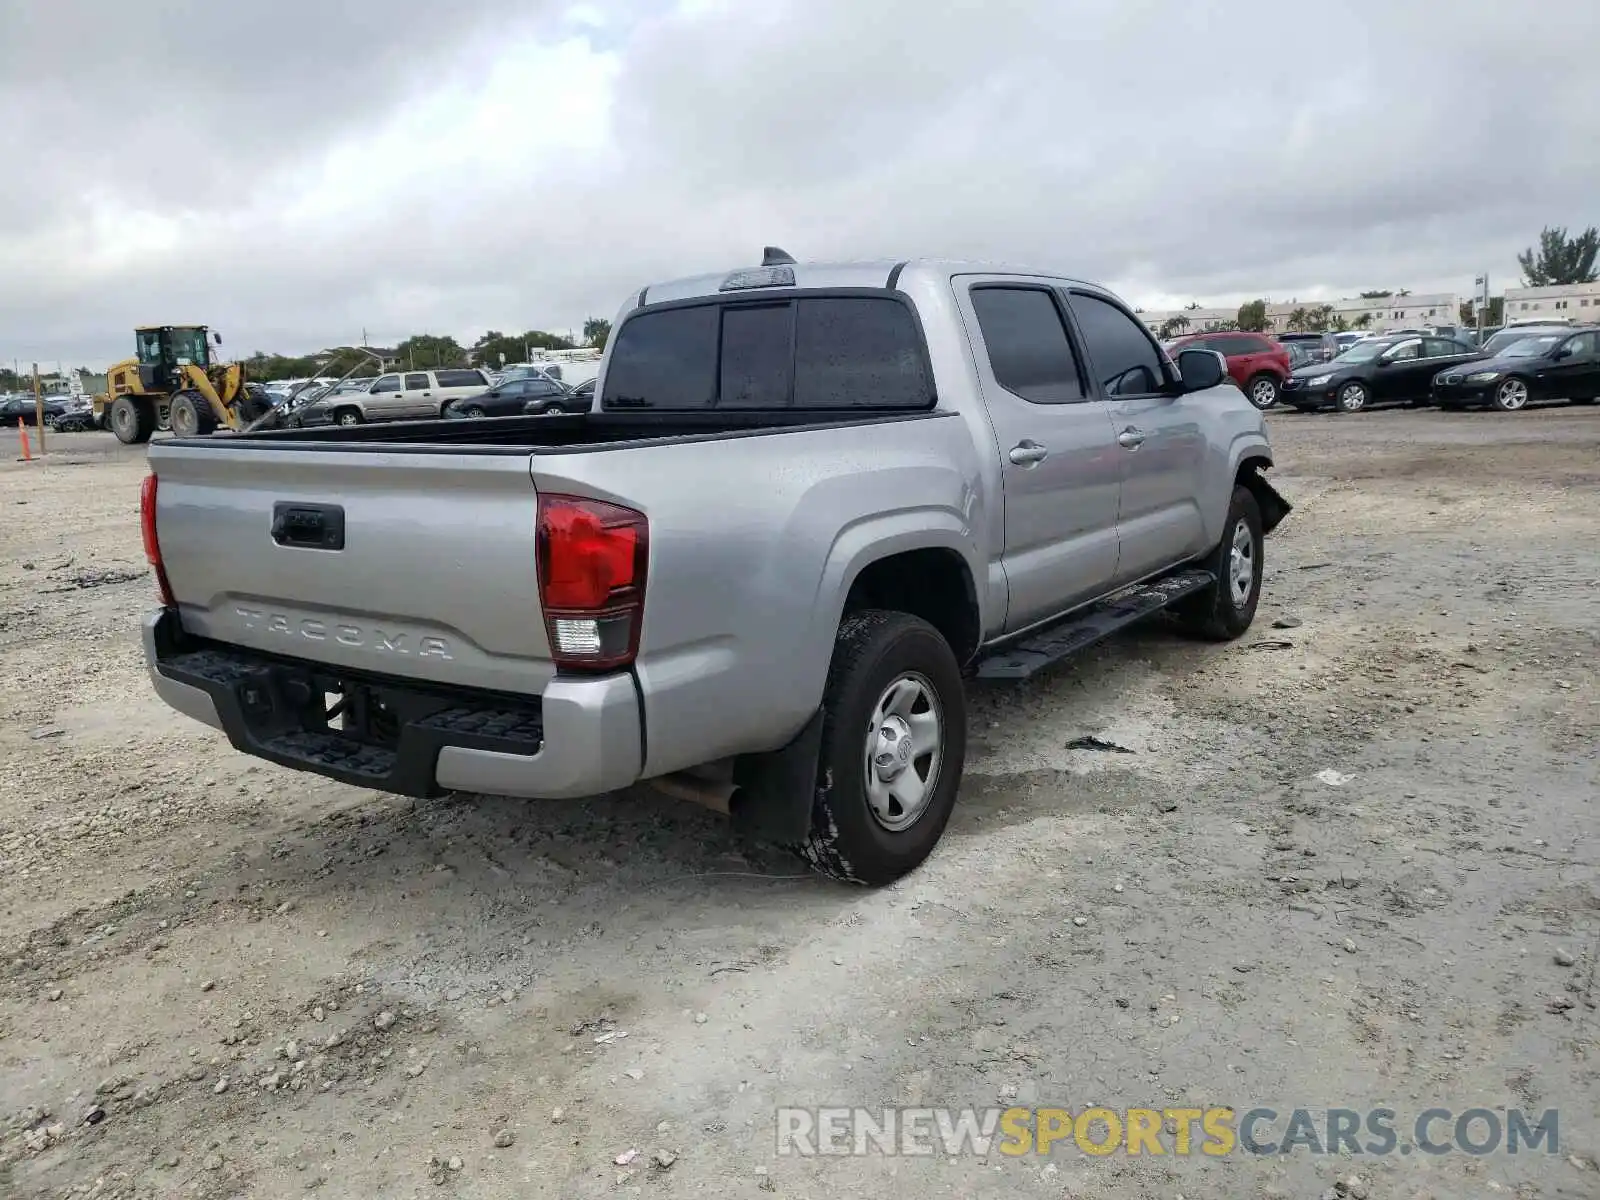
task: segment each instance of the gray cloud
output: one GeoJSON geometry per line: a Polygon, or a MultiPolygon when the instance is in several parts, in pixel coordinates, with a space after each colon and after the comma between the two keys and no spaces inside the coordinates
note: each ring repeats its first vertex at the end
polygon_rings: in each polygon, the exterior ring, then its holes
{"type": "MultiPolygon", "coordinates": [[[[0,261],[26,265],[0,277],[0,357],[119,355],[135,320],[202,319],[226,329],[233,349],[308,349],[371,331],[377,341],[424,329],[470,336],[486,327],[574,326],[652,279],[739,264],[773,241],[804,257],[953,254],[1040,262],[1113,284],[1131,297],[1340,294],[1371,286],[1466,288],[1479,269],[1506,283],[1541,225],[1600,223],[1600,139],[1592,135],[1600,88],[1589,48],[1600,21],[1591,0],[1548,0],[1535,19],[1490,0],[1394,4],[1378,12],[1343,4],[991,1],[980,6],[829,0],[591,6],[606,19],[577,60],[594,74],[547,88],[517,75],[581,27],[583,14],[479,0],[447,18],[416,0],[379,4],[200,5],[156,20],[117,0],[63,5],[79,62],[101,49],[116,68],[0,83],[0,107],[18,113],[7,158],[47,164],[25,196],[0,199],[0,261]],[[176,222],[182,247],[120,259],[94,237],[113,183],[132,212],[176,222]],[[326,176],[327,163],[358,162],[376,144],[394,156],[346,179],[326,176]],[[411,120],[429,154],[461,155],[431,171],[403,153],[411,120]],[[603,126],[604,140],[537,150],[567,126],[603,126]],[[164,64],[142,88],[119,83],[149,63],[164,64]]],[[[14,61],[48,61],[65,27],[35,23],[14,61]]]]}

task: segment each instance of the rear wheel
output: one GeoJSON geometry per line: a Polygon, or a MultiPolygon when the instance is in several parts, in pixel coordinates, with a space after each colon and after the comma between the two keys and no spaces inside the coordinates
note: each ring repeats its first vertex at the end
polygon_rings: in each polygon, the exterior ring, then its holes
{"type": "Polygon", "coordinates": [[[459,410],[462,416],[473,419],[485,418],[486,414],[482,408],[476,405],[471,405],[463,407],[459,410]]]}
{"type": "Polygon", "coordinates": [[[340,408],[335,415],[335,424],[348,427],[363,424],[363,417],[359,410],[352,408],[340,408]]]}
{"type": "Polygon", "coordinates": [[[1529,399],[1529,388],[1523,380],[1512,378],[1504,381],[1496,388],[1493,399],[1494,406],[1499,410],[1505,412],[1518,411],[1526,407],[1529,399]]]}
{"type": "Polygon", "coordinates": [[[543,415],[549,416],[562,414],[565,410],[560,403],[551,403],[546,405],[540,410],[543,415]]]}
{"type": "Polygon", "coordinates": [[[120,396],[113,401],[110,411],[110,426],[117,439],[124,444],[141,444],[149,441],[157,425],[155,406],[149,399],[120,396]]]}
{"type": "Polygon", "coordinates": [[[1261,374],[1250,379],[1246,393],[1252,404],[1258,409],[1264,411],[1274,407],[1279,400],[1280,390],[1277,380],[1269,374],[1261,374]]]}
{"type": "Polygon", "coordinates": [[[888,884],[920,866],[936,846],[954,806],[964,764],[966,737],[965,693],[956,656],[943,636],[924,620],[901,612],[869,610],[847,615],[838,632],[823,701],[824,720],[810,835],[796,850],[817,870],[844,881],[872,886],[888,884]]]}

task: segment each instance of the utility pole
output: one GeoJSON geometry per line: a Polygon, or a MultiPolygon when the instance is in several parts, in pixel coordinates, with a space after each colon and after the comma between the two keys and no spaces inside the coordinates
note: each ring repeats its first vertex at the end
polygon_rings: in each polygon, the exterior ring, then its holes
{"type": "Polygon", "coordinates": [[[1487,272],[1475,278],[1475,285],[1478,289],[1477,318],[1478,345],[1482,346],[1486,314],[1489,304],[1489,278],[1487,272]]]}
{"type": "Polygon", "coordinates": [[[33,385],[35,404],[36,427],[39,441],[39,448],[41,456],[46,452],[46,440],[44,414],[44,406],[41,391],[38,364],[33,363],[33,385]]]}

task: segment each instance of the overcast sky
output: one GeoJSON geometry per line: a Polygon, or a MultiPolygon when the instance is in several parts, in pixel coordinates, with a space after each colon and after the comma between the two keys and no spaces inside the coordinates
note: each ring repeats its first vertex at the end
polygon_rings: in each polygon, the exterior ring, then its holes
{"type": "Polygon", "coordinates": [[[1466,292],[1484,268],[1497,288],[1517,281],[1515,255],[1545,224],[1600,225],[1600,2],[1581,0],[1289,4],[1278,0],[593,0],[457,0],[453,8],[416,0],[1,0],[0,358],[97,366],[131,352],[134,324],[201,322],[223,331],[228,351],[304,352],[362,337],[389,344],[410,333],[576,328],[649,281],[752,263],[769,242],[804,258],[966,256],[1030,262],[1106,283],[1140,306],[1339,297],[1373,286],[1466,292]]]}

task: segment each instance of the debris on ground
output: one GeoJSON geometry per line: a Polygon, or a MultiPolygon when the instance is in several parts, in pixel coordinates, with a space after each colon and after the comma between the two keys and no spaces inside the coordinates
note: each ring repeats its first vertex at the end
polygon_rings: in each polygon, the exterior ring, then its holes
{"type": "Polygon", "coordinates": [[[1065,748],[1069,750],[1080,750],[1115,753],[1130,755],[1135,754],[1136,751],[1095,735],[1086,735],[1067,742],[1065,748]]]}

